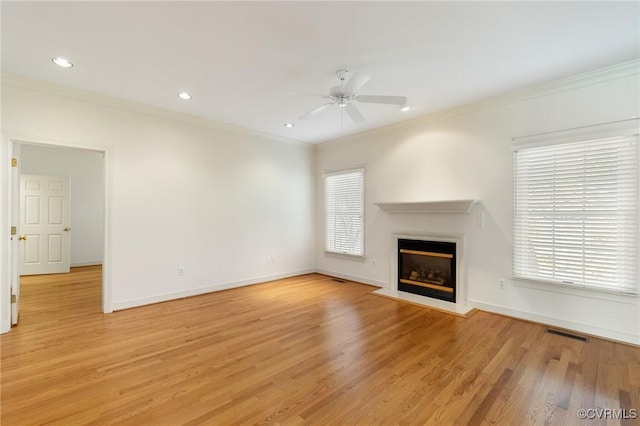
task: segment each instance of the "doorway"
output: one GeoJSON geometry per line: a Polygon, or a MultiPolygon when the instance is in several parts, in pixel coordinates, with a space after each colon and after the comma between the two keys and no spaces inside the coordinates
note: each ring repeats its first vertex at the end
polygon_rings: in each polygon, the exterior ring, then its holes
{"type": "MultiPolygon", "coordinates": [[[[69,262],[72,273],[86,267],[99,272],[98,278],[101,308],[104,313],[111,312],[106,277],[106,252],[107,234],[106,160],[107,154],[105,150],[46,143],[39,143],[11,141],[13,148],[13,157],[17,158],[19,165],[15,174],[16,183],[20,180],[20,176],[31,175],[42,175],[65,176],[69,178],[70,219],[63,229],[69,235],[69,262]]],[[[20,302],[20,285],[22,280],[29,284],[28,277],[21,278],[19,274],[24,253],[21,246],[26,241],[15,238],[16,242],[12,247],[16,260],[13,264],[12,295],[12,324],[17,324],[20,302]]],[[[16,195],[17,186],[14,182],[11,188],[12,193],[10,197],[14,201],[13,215],[21,220],[26,211],[20,204],[16,195]]],[[[56,282],[53,275],[39,275],[40,288],[43,282],[56,282]]],[[[22,292],[26,298],[35,292],[22,292]]],[[[18,235],[22,237],[23,229],[18,229],[18,235]]],[[[18,219],[13,219],[12,223],[19,223],[18,219]]],[[[30,301],[37,302],[37,296],[30,301]]]]}

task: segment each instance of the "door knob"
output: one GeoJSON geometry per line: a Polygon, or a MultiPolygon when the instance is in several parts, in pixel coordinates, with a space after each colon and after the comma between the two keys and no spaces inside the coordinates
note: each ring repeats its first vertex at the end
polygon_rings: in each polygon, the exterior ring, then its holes
{"type": "Polygon", "coordinates": [[[67,232],[70,231],[71,228],[70,227],[66,227],[62,229],[64,230],[63,231],[67,232]]]}
{"type": "Polygon", "coordinates": [[[19,237],[19,241],[26,241],[27,237],[24,235],[23,235],[19,237]]]}

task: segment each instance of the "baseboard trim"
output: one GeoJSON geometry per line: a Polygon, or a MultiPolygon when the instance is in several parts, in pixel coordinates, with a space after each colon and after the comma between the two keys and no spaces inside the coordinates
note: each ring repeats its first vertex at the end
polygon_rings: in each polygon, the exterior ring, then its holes
{"type": "Polygon", "coordinates": [[[71,263],[70,266],[71,268],[76,267],[96,266],[100,266],[102,265],[102,261],[91,261],[87,262],[83,262],[71,263]]]}
{"type": "Polygon", "coordinates": [[[240,287],[264,283],[270,281],[298,276],[307,274],[314,273],[314,269],[296,271],[253,278],[245,280],[195,288],[178,292],[166,293],[154,296],[137,299],[133,299],[122,301],[112,303],[112,311],[116,311],[138,307],[158,303],[185,298],[240,287]]]}
{"type": "Polygon", "coordinates": [[[356,276],[349,275],[327,270],[321,269],[316,268],[314,272],[324,275],[343,279],[359,283],[367,284],[382,288],[386,287],[388,283],[375,280],[368,279],[356,276]]]}
{"type": "Polygon", "coordinates": [[[474,300],[468,299],[466,304],[480,310],[538,323],[549,326],[553,326],[565,329],[580,332],[592,336],[633,345],[640,345],[640,336],[609,329],[576,322],[563,320],[551,317],[503,307],[474,300]]]}

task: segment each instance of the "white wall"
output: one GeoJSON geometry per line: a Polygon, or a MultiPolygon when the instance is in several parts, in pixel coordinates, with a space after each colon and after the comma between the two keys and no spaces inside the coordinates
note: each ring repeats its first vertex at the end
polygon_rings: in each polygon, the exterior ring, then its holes
{"type": "Polygon", "coordinates": [[[468,304],[482,309],[638,344],[640,340],[640,308],[638,298],[605,295],[584,291],[564,291],[555,287],[524,287],[511,280],[511,238],[513,185],[511,144],[514,137],[588,125],[640,116],[638,62],[528,90],[352,137],[345,140],[326,143],[317,147],[317,211],[316,266],[319,271],[382,286],[390,285],[392,234],[464,233],[467,237],[468,283],[468,304]],[[323,253],[322,204],[322,171],[364,163],[366,168],[365,245],[366,258],[364,262],[327,256],[323,253]],[[386,214],[372,203],[449,200],[454,199],[477,199],[482,201],[470,214],[386,214]],[[486,217],[485,229],[477,227],[476,218],[483,211],[486,217]],[[502,278],[507,280],[507,287],[500,290],[497,283],[502,278]]]}
{"type": "Polygon", "coordinates": [[[101,264],[103,259],[104,223],[104,153],[89,150],[29,145],[22,145],[21,150],[21,174],[32,174],[66,176],[70,176],[70,198],[71,202],[70,215],[70,262],[72,267],[77,266],[101,264]]]}
{"type": "Polygon", "coordinates": [[[2,122],[5,146],[9,140],[38,142],[51,141],[106,150],[107,207],[110,251],[106,255],[111,294],[111,307],[117,309],[312,271],[314,267],[314,201],[313,150],[305,145],[277,140],[245,131],[171,113],[12,76],[4,76],[2,92],[2,122]],[[184,276],[178,276],[178,267],[184,267],[184,276]],[[275,259],[270,263],[265,260],[269,255],[275,259]]]}

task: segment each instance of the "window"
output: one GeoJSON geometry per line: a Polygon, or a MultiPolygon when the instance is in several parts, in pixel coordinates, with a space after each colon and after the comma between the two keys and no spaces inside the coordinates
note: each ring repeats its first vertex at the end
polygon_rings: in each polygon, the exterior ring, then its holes
{"type": "Polygon", "coordinates": [[[359,256],[364,256],[364,169],[356,169],[327,174],[324,177],[325,231],[325,250],[329,252],[359,256]]]}
{"type": "Polygon", "coordinates": [[[633,132],[609,131],[606,137],[601,134],[581,136],[577,138],[551,137],[545,141],[516,147],[514,154],[515,183],[514,202],[513,269],[514,277],[588,288],[627,293],[638,293],[638,138],[637,126],[633,132]]]}

